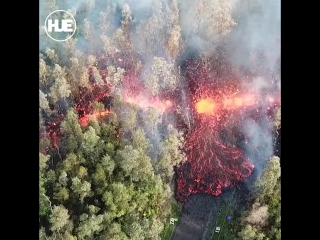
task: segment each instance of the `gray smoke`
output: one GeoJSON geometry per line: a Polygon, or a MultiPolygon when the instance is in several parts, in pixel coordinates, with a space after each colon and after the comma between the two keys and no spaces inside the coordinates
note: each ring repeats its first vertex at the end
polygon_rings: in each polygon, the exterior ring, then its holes
{"type": "Polygon", "coordinates": [[[253,76],[251,88],[261,100],[260,116],[258,121],[248,118],[243,122],[243,131],[250,136],[248,144],[247,155],[253,162],[259,175],[265,163],[273,153],[273,129],[271,126],[268,110],[268,96],[276,97],[280,97],[280,88],[281,84],[280,71],[280,60],[281,56],[280,39],[280,0],[257,0],[253,1],[233,0],[232,3],[233,15],[237,24],[231,32],[228,39],[228,48],[227,48],[229,59],[235,67],[241,68],[250,72],[253,76]]]}
{"type": "Polygon", "coordinates": [[[230,44],[229,53],[233,64],[240,67],[245,67],[257,71],[257,69],[263,72],[268,70],[275,73],[279,67],[280,55],[280,0],[270,0],[266,1],[262,0],[254,0],[256,1],[249,0],[245,1],[241,0],[233,0],[233,14],[234,18],[237,23],[229,37],[230,44]]]}
{"type": "MultiPolygon", "coordinates": [[[[182,46],[183,51],[197,50],[202,54],[215,54],[215,50],[218,45],[223,45],[226,55],[234,68],[243,69],[254,76],[253,81],[250,88],[261,98],[265,97],[266,92],[273,94],[280,92],[280,0],[231,0],[231,12],[233,20],[236,24],[221,44],[218,37],[208,30],[215,22],[210,20],[213,11],[215,11],[218,0],[211,1],[207,0],[179,0],[179,23],[184,44],[182,46]],[[202,7],[203,12],[197,12],[202,7]],[[207,4],[203,7],[200,3],[207,4]]],[[[76,10],[76,18],[79,28],[75,37],[77,41],[76,48],[86,54],[89,50],[84,40],[83,31],[80,27],[85,19],[89,20],[92,33],[96,42],[97,50],[101,50],[102,46],[99,35],[104,34],[109,37],[121,26],[123,4],[128,4],[131,10],[132,20],[130,39],[133,44],[133,48],[140,54],[144,68],[142,72],[151,72],[152,62],[150,56],[163,57],[170,63],[172,59],[165,57],[164,49],[168,35],[172,29],[173,22],[172,17],[171,0],[83,0],[79,1],[75,0],[40,0],[40,25],[43,26],[45,18],[49,12],[57,9],[50,9],[50,2],[56,2],[58,9],[71,10],[76,10]],[[108,13],[108,23],[112,28],[103,34],[100,29],[100,12],[108,13]]],[[[272,132],[268,126],[268,118],[267,111],[261,113],[261,121],[257,122],[250,118],[243,120],[243,132],[253,131],[249,142],[260,151],[260,156],[248,152],[254,163],[259,165],[262,158],[267,159],[272,153],[272,132]]],[[[58,44],[50,40],[43,34],[40,40],[40,50],[44,50],[49,47],[55,49],[58,44]]],[[[156,129],[153,134],[155,136],[153,144],[159,142],[160,131],[156,129]]],[[[190,126],[191,116],[187,110],[181,109],[186,112],[186,121],[190,126]]],[[[147,81],[148,77],[143,75],[140,80],[147,81]]],[[[243,82],[247,85],[247,78],[243,75],[243,82]]],[[[188,103],[182,103],[181,106],[188,106],[188,103]]],[[[186,88],[182,93],[184,97],[186,88]]]]}

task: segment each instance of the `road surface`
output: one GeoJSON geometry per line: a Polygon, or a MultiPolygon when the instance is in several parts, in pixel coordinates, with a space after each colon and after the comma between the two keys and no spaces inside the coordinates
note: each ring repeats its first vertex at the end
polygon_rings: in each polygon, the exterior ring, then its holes
{"type": "MultiPolygon", "coordinates": [[[[234,188],[227,189],[229,190],[224,190],[222,194],[218,196],[214,196],[203,194],[197,194],[190,196],[189,200],[183,206],[181,214],[177,223],[173,234],[171,240],[210,240],[214,229],[216,227],[215,224],[219,215],[219,211],[224,201],[229,201],[230,198],[232,198],[234,188]]],[[[242,186],[236,188],[234,193],[234,197],[242,198],[242,200],[246,197],[248,193],[245,189],[245,184],[241,184],[242,186]]]]}

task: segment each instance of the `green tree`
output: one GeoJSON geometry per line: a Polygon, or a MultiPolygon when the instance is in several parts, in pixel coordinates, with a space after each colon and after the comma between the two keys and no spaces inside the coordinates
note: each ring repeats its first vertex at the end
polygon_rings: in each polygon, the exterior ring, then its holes
{"type": "Polygon", "coordinates": [[[47,168],[48,166],[47,164],[50,158],[50,155],[45,155],[41,153],[39,153],[39,168],[40,172],[44,172],[47,168]]]}
{"type": "Polygon", "coordinates": [[[80,79],[79,85],[82,87],[90,88],[91,86],[89,80],[89,76],[88,69],[86,67],[82,67],[81,66],[80,71],[79,75],[80,75],[79,81],[80,79]]]}
{"type": "Polygon", "coordinates": [[[256,238],[257,233],[257,229],[249,224],[246,224],[244,228],[238,233],[238,237],[239,235],[240,239],[247,240],[255,240],[256,238]]]}
{"type": "Polygon", "coordinates": [[[83,213],[80,217],[80,222],[78,227],[76,231],[77,231],[77,236],[79,240],[83,239],[87,239],[90,238],[90,239],[94,238],[94,234],[96,234],[103,230],[103,224],[102,226],[103,219],[103,215],[94,215],[88,216],[90,215],[83,213]]]}
{"type": "Polygon", "coordinates": [[[228,34],[236,24],[231,15],[231,11],[230,0],[215,0],[213,15],[213,18],[210,19],[210,24],[213,28],[214,32],[218,37],[220,39],[228,34]]]}
{"type": "Polygon", "coordinates": [[[261,201],[266,201],[266,197],[271,196],[274,190],[278,180],[281,174],[280,165],[280,158],[276,156],[272,156],[274,157],[271,157],[262,173],[260,177],[256,182],[256,185],[258,189],[257,195],[261,201]]]}
{"type": "Polygon", "coordinates": [[[161,122],[162,118],[161,112],[159,112],[159,109],[152,108],[148,108],[146,112],[145,119],[146,126],[151,129],[152,133],[155,134],[159,124],[161,122]]]}
{"type": "Polygon", "coordinates": [[[159,159],[160,159],[156,166],[162,177],[165,181],[166,182],[171,182],[171,181],[173,174],[173,167],[184,161],[185,161],[186,158],[184,152],[182,151],[183,143],[184,139],[182,133],[176,130],[173,126],[169,126],[169,133],[167,137],[163,140],[159,149],[159,159]]]}
{"type": "Polygon", "coordinates": [[[106,231],[101,235],[99,239],[102,240],[108,239],[109,240],[129,240],[125,233],[123,232],[121,228],[121,224],[114,222],[108,227],[107,231],[106,231]]]}
{"type": "Polygon", "coordinates": [[[279,107],[277,107],[275,113],[275,117],[274,124],[276,128],[277,129],[281,128],[281,106],[279,107]]]}
{"type": "Polygon", "coordinates": [[[57,64],[55,64],[55,66],[53,70],[53,75],[55,79],[54,83],[50,89],[50,96],[54,104],[55,103],[61,98],[64,99],[70,96],[71,92],[70,88],[70,84],[67,82],[66,77],[65,69],[61,68],[61,66],[57,64]]]}
{"type": "Polygon", "coordinates": [[[83,134],[83,139],[82,148],[88,153],[92,153],[94,151],[99,139],[101,138],[96,134],[96,133],[95,129],[93,127],[89,126],[88,130],[83,134]]]}
{"type": "Polygon", "coordinates": [[[171,22],[172,28],[168,37],[167,43],[166,45],[167,53],[171,59],[176,59],[180,50],[181,50],[182,41],[181,34],[181,28],[179,24],[180,15],[179,11],[178,0],[173,0],[171,3],[171,22]]]}
{"type": "Polygon", "coordinates": [[[62,227],[64,227],[67,223],[70,216],[67,209],[62,205],[58,205],[53,207],[52,212],[49,218],[50,225],[51,225],[50,229],[53,231],[60,231],[62,227]]]}
{"type": "Polygon", "coordinates": [[[39,153],[39,216],[47,216],[48,212],[49,213],[51,205],[51,202],[46,194],[46,188],[45,188],[47,180],[45,176],[46,170],[48,166],[47,163],[50,157],[49,155],[45,155],[41,153],[39,153]]]}
{"type": "Polygon", "coordinates": [[[39,103],[40,109],[44,110],[46,113],[50,113],[50,109],[48,100],[47,99],[47,95],[45,94],[40,90],[39,91],[39,103]]]}
{"type": "Polygon", "coordinates": [[[145,238],[145,233],[141,225],[139,224],[141,223],[136,222],[132,222],[132,225],[131,223],[127,233],[130,238],[131,239],[144,240],[145,238]]]}
{"type": "Polygon", "coordinates": [[[67,142],[67,146],[70,152],[71,151],[72,152],[79,148],[81,144],[83,139],[83,135],[81,127],[78,121],[78,117],[74,110],[75,109],[70,109],[68,112],[66,117],[64,121],[62,122],[61,127],[62,132],[67,142]]]}
{"type": "Polygon", "coordinates": [[[53,198],[57,200],[61,203],[63,203],[69,199],[69,189],[65,187],[60,186],[62,185],[57,185],[54,190],[54,196],[53,198]]]}
{"type": "Polygon", "coordinates": [[[72,177],[72,184],[71,188],[75,194],[79,197],[80,201],[83,202],[84,198],[88,196],[90,194],[91,190],[91,183],[84,180],[82,182],[78,177],[74,177],[73,179],[72,177]]]}
{"type": "Polygon", "coordinates": [[[47,57],[51,60],[53,64],[58,64],[59,60],[58,56],[54,49],[46,48],[46,53],[47,57]]]}
{"type": "Polygon", "coordinates": [[[96,170],[92,177],[92,181],[95,185],[96,189],[96,193],[98,194],[102,194],[106,189],[108,185],[108,179],[104,169],[102,165],[100,164],[98,164],[96,168],[96,170]]]}
{"type": "Polygon", "coordinates": [[[112,183],[109,188],[110,190],[103,195],[103,199],[107,207],[108,205],[112,211],[116,213],[116,217],[120,217],[124,215],[129,211],[130,207],[130,201],[132,197],[132,190],[130,187],[126,187],[124,184],[120,183],[112,183]]]}
{"type": "Polygon", "coordinates": [[[122,103],[119,107],[119,108],[123,107],[123,108],[120,114],[119,112],[119,114],[122,120],[122,126],[125,131],[131,131],[136,127],[137,123],[138,112],[136,107],[132,105],[125,105],[123,106],[122,103]]]}
{"type": "Polygon", "coordinates": [[[101,165],[104,169],[107,175],[108,176],[110,177],[112,175],[115,168],[115,163],[113,159],[108,155],[107,154],[103,156],[101,160],[101,165]]]}
{"type": "Polygon", "coordinates": [[[41,58],[40,57],[39,64],[39,79],[40,83],[44,86],[47,87],[49,74],[49,69],[47,68],[49,68],[46,64],[44,60],[41,58]]]}
{"type": "Polygon", "coordinates": [[[163,228],[164,227],[162,222],[159,219],[155,218],[150,221],[149,222],[147,218],[144,225],[146,233],[146,239],[149,240],[161,240],[160,233],[162,232],[163,228]]]}
{"type": "Polygon", "coordinates": [[[168,63],[164,58],[158,57],[154,57],[153,59],[153,63],[151,67],[151,72],[149,76],[148,81],[145,82],[147,90],[154,96],[158,95],[159,91],[162,90],[171,90],[175,88],[177,84],[178,79],[175,73],[175,67],[173,63],[168,63]]]}
{"type": "Polygon", "coordinates": [[[102,85],[104,84],[104,80],[102,78],[98,69],[94,66],[92,67],[91,67],[94,80],[97,85],[102,85]]]}
{"type": "Polygon", "coordinates": [[[126,32],[130,26],[132,22],[132,19],[130,7],[128,4],[124,4],[123,6],[122,13],[122,19],[121,24],[122,22],[122,27],[126,32]]]}
{"type": "Polygon", "coordinates": [[[150,142],[146,137],[145,131],[143,129],[139,128],[134,131],[133,130],[132,137],[132,146],[136,149],[141,149],[141,151],[147,153],[150,149],[150,142]]]}
{"type": "Polygon", "coordinates": [[[125,149],[119,150],[117,152],[117,158],[119,162],[120,167],[122,168],[126,176],[130,176],[134,168],[137,168],[138,165],[139,151],[135,149],[132,146],[128,145],[127,145],[123,148],[125,149]]]}

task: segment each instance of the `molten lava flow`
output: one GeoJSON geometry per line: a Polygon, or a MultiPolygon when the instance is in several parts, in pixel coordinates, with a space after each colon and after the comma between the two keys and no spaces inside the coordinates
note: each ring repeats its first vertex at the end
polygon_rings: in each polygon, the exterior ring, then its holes
{"type": "Polygon", "coordinates": [[[80,125],[84,127],[87,126],[88,126],[90,119],[95,118],[103,117],[108,115],[111,112],[109,111],[98,111],[96,112],[92,113],[94,114],[85,115],[78,120],[80,125]]]}
{"type": "Polygon", "coordinates": [[[216,105],[213,100],[214,99],[208,98],[204,98],[206,99],[202,99],[196,103],[196,109],[199,114],[205,114],[214,115],[216,109],[216,105]]]}
{"type": "Polygon", "coordinates": [[[149,98],[143,97],[140,95],[136,95],[138,96],[126,96],[124,99],[124,101],[134,105],[138,107],[143,109],[154,108],[158,110],[160,112],[164,112],[169,109],[173,106],[173,104],[171,100],[166,100],[164,101],[157,98],[149,98]]]}
{"type": "Polygon", "coordinates": [[[204,193],[213,195],[217,195],[221,194],[223,188],[229,187],[240,181],[243,181],[250,176],[254,168],[253,164],[246,156],[240,146],[242,146],[247,143],[247,138],[241,133],[241,116],[249,112],[259,112],[254,109],[258,102],[257,97],[252,93],[239,94],[238,90],[233,90],[229,88],[216,90],[212,90],[208,87],[202,86],[202,88],[195,92],[196,98],[194,105],[196,120],[195,128],[186,136],[185,143],[185,147],[187,154],[187,161],[181,165],[176,169],[177,179],[177,196],[178,200],[183,202],[187,200],[188,196],[195,193],[204,193]]]}
{"type": "Polygon", "coordinates": [[[214,115],[220,109],[218,108],[222,108],[226,110],[234,110],[238,108],[244,107],[248,107],[253,105],[256,103],[256,99],[254,95],[252,94],[248,94],[248,95],[233,97],[234,98],[226,97],[222,98],[222,100],[217,102],[216,103],[214,99],[208,97],[200,100],[196,102],[195,106],[197,113],[201,114],[214,115]]]}
{"type": "MultiPolygon", "coordinates": [[[[78,121],[81,126],[84,127],[88,126],[90,119],[95,118],[100,118],[108,115],[111,111],[107,109],[100,111],[94,111],[92,102],[100,102],[104,103],[105,107],[108,108],[107,105],[110,105],[111,101],[110,90],[112,86],[105,84],[100,85],[92,84],[90,88],[81,88],[80,91],[79,97],[76,98],[74,107],[79,117],[78,121]]],[[[126,74],[123,84],[124,88],[124,101],[143,109],[154,108],[161,112],[164,112],[174,106],[171,100],[162,100],[159,98],[147,98],[143,88],[136,82],[137,80],[134,75],[126,74]],[[130,91],[126,91],[126,89],[130,89],[130,91]]],[[[57,140],[60,133],[60,125],[64,118],[62,118],[52,122],[47,123],[46,131],[51,138],[53,147],[56,148],[57,146],[57,140]]],[[[106,75],[106,70],[100,70],[101,74],[104,78],[106,75]]]]}

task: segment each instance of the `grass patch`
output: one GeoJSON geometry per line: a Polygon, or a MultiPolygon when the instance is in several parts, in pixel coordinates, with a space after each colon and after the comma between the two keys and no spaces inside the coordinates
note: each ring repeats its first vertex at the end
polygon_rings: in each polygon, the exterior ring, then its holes
{"type": "Polygon", "coordinates": [[[213,234],[211,240],[234,240],[235,238],[235,236],[233,232],[232,231],[233,228],[232,223],[236,219],[232,218],[229,220],[227,220],[227,217],[233,215],[234,209],[233,210],[234,205],[234,201],[231,201],[231,202],[227,204],[228,203],[223,204],[222,208],[217,220],[216,224],[214,228],[213,234]],[[219,233],[215,232],[216,227],[220,227],[220,231],[219,233]]]}
{"type": "Polygon", "coordinates": [[[175,225],[170,224],[170,219],[171,217],[178,218],[180,215],[182,209],[182,205],[175,200],[176,199],[172,199],[171,206],[171,213],[166,222],[163,230],[161,234],[161,239],[164,240],[170,240],[172,236],[174,231],[175,225]]]}
{"type": "Polygon", "coordinates": [[[161,239],[164,240],[170,240],[174,231],[174,225],[168,224],[166,224],[161,236],[161,239]]]}

